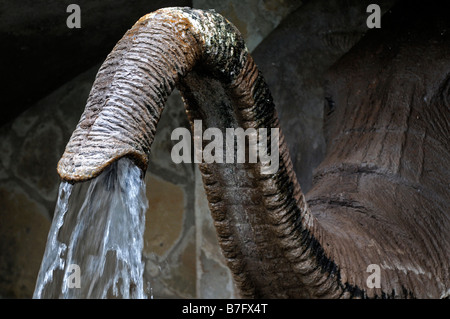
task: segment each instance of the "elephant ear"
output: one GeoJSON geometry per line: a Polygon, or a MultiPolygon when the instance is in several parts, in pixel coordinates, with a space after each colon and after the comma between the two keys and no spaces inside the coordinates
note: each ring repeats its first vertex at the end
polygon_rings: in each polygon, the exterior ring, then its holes
{"type": "Polygon", "coordinates": [[[335,110],[327,121],[328,146],[326,158],[317,169],[314,186],[308,194],[308,200],[311,210],[325,230],[325,241],[321,242],[326,254],[339,266],[342,282],[365,290],[367,296],[436,298],[448,296],[450,260],[450,221],[448,211],[449,196],[448,189],[450,156],[449,149],[450,132],[448,126],[450,115],[448,96],[450,65],[450,38],[443,33],[450,25],[448,18],[436,6],[408,8],[399,5],[383,18],[381,29],[371,31],[328,71],[329,94],[335,105],[335,110]],[[380,268],[380,289],[371,286],[371,271],[367,271],[371,264],[380,268]]]}

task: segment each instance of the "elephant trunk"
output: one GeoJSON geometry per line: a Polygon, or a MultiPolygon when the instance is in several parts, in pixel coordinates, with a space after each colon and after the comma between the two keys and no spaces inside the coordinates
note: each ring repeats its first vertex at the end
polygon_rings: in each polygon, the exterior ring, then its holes
{"type": "MultiPolygon", "coordinates": [[[[176,86],[181,90],[191,125],[197,120],[202,120],[203,130],[212,127],[224,130],[228,128],[265,128],[269,130],[266,140],[271,141],[270,128],[279,128],[278,118],[268,89],[236,28],[217,13],[183,8],[166,8],[144,16],[119,41],[99,70],[82,117],[70,140],[58,165],[58,172],[62,179],[73,182],[88,180],[98,175],[112,162],[124,156],[130,157],[145,171],[148,164],[148,155],[160,115],[167,97],[176,86]]],[[[261,174],[262,163],[200,163],[200,169],[221,247],[243,297],[289,297],[340,296],[344,291],[334,275],[335,265],[324,256],[318,241],[321,231],[309,211],[292,167],[287,146],[280,130],[279,135],[279,170],[268,174],[261,174]]]]}
{"type": "Polygon", "coordinates": [[[173,89],[176,82],[188,72],[199,58],[203,39],[197,38],[189,31],[190,24],[180,10],[174,11],[160,10],[141,18],[124,36],[117,44],[102,65],[97,75],[88,99],[86,107],[58,165],[58,174],[65,180],[74,182],[87,180],[95,177],[114,161],[124,156],[132,157],[138,166],[145,170],[148,164],[148,155],[160,115],[167,97],[173,89]]]}

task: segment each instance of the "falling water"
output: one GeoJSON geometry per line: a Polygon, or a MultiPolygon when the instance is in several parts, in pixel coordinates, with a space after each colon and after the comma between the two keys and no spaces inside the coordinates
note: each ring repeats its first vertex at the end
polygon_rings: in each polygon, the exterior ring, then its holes
{"type": "Polygon", "coordinates": [[[141,257],[143,246],[143,235],[145,224],[145,214],[148,204],[141,170],[133,164],[131,160],[124,158],[109,166],[101,175],[90,181],[73,185],[66,182],[61,182],[57,203],[34,293],[33,298],[147,298],[144,290],[143,275],[144,265],[141,257]]]}

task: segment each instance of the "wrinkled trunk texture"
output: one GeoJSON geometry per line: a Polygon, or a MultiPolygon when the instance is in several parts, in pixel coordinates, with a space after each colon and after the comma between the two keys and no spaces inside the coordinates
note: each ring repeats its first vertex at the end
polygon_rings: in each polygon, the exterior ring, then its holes
{"type": "MultiPolygon", "coordinates": [[[[157,123],[168,95],[177,84],[183,96],[191,123],[197,119],[203,120],[203,128],[216,127],[225,130],[226,127],[259,128],[279,128],[278,120],[270,93],[246,48],[241,36],[231,24],[218,14],[204,11],[174,8],[159,10],[142,18],[124,35],[99,70],[84,112],[58,166],[58,171],[63,179],[75,182],[93,178],[112,162],[123,156],[131,157],[145,171],[157,123]]],[[[269,175],[261,175],[261,164],[199,164],[222,250],[243,297],[309,297],[341,294],[335,277],[331,277],[319,267],[318,246],[311,233],[315,228],[315,222],[311,217],[293,171],[288,151],[280,131],[280,157],[278,173],[269,175]]],[[[267,138],[270,143],[270,133],[267,138]]]]}
{"type": "Polygon", "coordinates": [[[309,207],[326,234],[321,242],[326,254],[339,266],[342,281],[361,287],[367,287],[363,281],[371,274],[366,272],[368,265],[375,264],[381,267],[381,289],[366,289],[367,296],[437,298],[450,296],[450,196],[449,191],[450,167],[450,55],[449,18],[436,3],[402,2],[384,17],[381,30],[370,30],[366,36],[328,71],[326,88],[329,105],[326,110],[325,127],[327,142],[327,156],[317,169],[313,187],[307,195],[309,207]]]}
{"type": "MultiPolygon", "coordinates": [[[[388,150],[378,149],[375,143],[380,138],[382,147],[390,147],[398,141],[386,142],[385,130],[368,141],[355,138],[345,141],[344,136],[356,136],[360,126],[347,128],[347,122],[355,119],[344,111],[352,112],[353,103],[349,102],[335,114],[344,114],[338,120],[330,119],[327,126],[335,127],[327,158],[321,166],[309,199],[313,210],[309,209],[293,170],[287,146],[280,130],[279,170],[275,174],[261,175],[261,163],[227,164],[199,163],[207,196],[221,247],[242,297],[291,298],[310,297],[420,297],[425,296],[440,297],[448,286],[448,218],[445,205],[445,194],[430,196],[436,189],[419,186],[422,180],[409,182],[403,172],[412,166],[403,165],[396,171],[377,161],[395,162],[388,150]],[[366,279],[370,274],[365,271],[369,264],[379,264],[382,269],[382,289],[367,290],[366,279]],[[351,145],[370,148],[373,143],[374,155],[368,150],[354,153],[351,145]],[[417,189],[424,190],[421,194],[409,194],[417,189]],[[439,258],[447,258],[442,269],[439,258]],[[418,238],[411,238],[416,232],[420,234],[418,238]]],[[[182,93],[190,121],[203,120],[203,131],[209,127],[224,128],[279,128],[278,119],[270,93],[239,33],[228,21],[216,13],[185,8],[166,8],[144,16],[121,39],[99,70],[84,112],[57,168],[62,179],[74,182],[86,180],[97,176],[112,162],[123,156],[131,157],[145,172],[148,164],[148,156],[160,115],[167,97],[176,85],[182,93]]],[[[406,118],[399,116],[398,121],[408,125],[392,134],[403,142],[397,164],[406,159],[403,150],[428,141],[433,152],[443,149],[430,134],[416,134],[409,138],[408,131],[413,130],[411,105],[406,118]]],[[[364,111],[351,113],[365,118],[359,125],[370,125],[372,120],[392,116],[390,111],[383,111],[380,104],[380,115],[364,111]]],[[[352,96],[364,98],[366,93],[349,92],[352,96]]],[[[374,84],[373,100],[378,93],[378,82],[374,84]]],[[[417,98],[410,94],[407,103],[417,98]]],[[[448,172],[439,172],[444,178],[448,172]]]]}

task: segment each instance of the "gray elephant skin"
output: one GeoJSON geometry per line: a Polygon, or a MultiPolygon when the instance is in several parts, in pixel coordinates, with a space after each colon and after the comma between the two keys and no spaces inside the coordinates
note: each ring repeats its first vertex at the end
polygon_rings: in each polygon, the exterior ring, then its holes
{"type": "Polygon", "coordinates": [[[448,298],[450,294],[449,270],[450,258],[449,172],[450,154],[450,24],[444,12],[432,4],[419,8],[401,3],[382,18],[382,28],[371,30],[328,70],[325,85],[324,134],[327,144],[325,158],[316,169],[311,189],[306,195],[301,192],[269,89],[236,28],[218,13],[187,8],[165,8],[142,17],[120,40],[100,68],[85,109],[58,165],[58,172],[62,179],[72,182],[86,181],[97,176],[111,163],[124,156],[131,158],[145,171],[156,127],[167,97],[176,86],[182,94],[190,122],[201,120],[204,128],[279,128],[279,170],[272,174],[261,174],[262,163],[200,163],[199,166],[221,248],[242,297],[247,298],[448,298]],[[379,286],[371,285],[371,266],[379,269],[379,286]]]}

